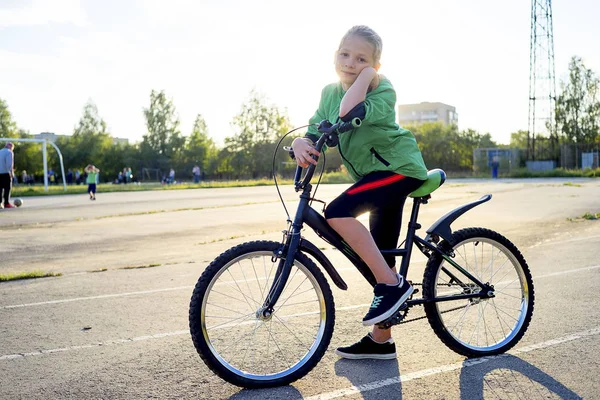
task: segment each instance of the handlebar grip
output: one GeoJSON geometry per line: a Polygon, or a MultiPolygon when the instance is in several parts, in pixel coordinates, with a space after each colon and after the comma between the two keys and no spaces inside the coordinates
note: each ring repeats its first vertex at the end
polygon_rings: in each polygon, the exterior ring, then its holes
{"type": "Polygon", "coordinates": [[[360,118],[356,117],[350,121],[340,124],[336,130],[339,133],[343,133],[353,129],[358,128],[362,124],[362,120],[360,118]]]}

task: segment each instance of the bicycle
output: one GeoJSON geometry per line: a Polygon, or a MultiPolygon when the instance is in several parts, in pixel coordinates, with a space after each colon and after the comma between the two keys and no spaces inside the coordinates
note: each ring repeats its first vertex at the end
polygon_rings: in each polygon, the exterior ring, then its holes
{"type": "MultiPolygon", "coordinates": [[[[306,223],[318,236],[337,249],[353,264],[372,286],[376,282],[369,268],[341,237],[311,205],[313,198],[311,181],[316,165],[310,164],[302,178],[303,168],[297,166],[294,179],[295,191],[301,192],[296,214],[283,232],[283,241],[253,241],[238,245],[222,253],[203,272],[194,289],[190,303],[189,318],[190,331],[195,348],[207,366],[221,378],[235,385],[248,388],[259,388],[286,385],[305,376],[320,360],[327,349],[334,330],[335,310],[332,291],[318,263],[339,289],[346,290],[348,286],[322,251],[300,234],[306,223]]],[[[492,199],[490,194],[455,209],[438,219],[427,231],[425,239],[415,233],[422,226],[417,222],[420,206],[428,203],[432,193],[445,182],[444,170],[430,170],[424,184],[409,196],[414,200],[403,247],[379,250],[384,254],[391,254],[402,258],[399,273],[406,277],[414,244],[427,258],[422,285],[422,298],[411,298],[392,316],[378,325],[383,328],[424,318],[406,319],[409,308],[423,304],[426,318],[437,336],[447,347],[466,357],[488,356],[506,352],[522,338],[531,321],[534,303],[534,288],[528,265],[517,247],[501,234],[485,228],[466,228],[453,232],[450,225],[465,212],[492,199]]],[[[338,135],[360,126],[360,118],[338,124],[322,121],[317,130],[322,134],[315,146],[320,153],[325,143],[331,147],[338,143],[338,135]]]]}

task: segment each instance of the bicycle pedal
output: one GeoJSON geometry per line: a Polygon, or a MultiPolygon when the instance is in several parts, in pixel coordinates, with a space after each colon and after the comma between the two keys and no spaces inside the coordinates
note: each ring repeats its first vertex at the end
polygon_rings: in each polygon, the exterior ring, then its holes
{"type": "Polygon", "coordinates": [[[403,309],[396,311],[393,315],[385,320],[380,322],[381,323],[375,324],[381,329],[389,329],[391,326],[399,324],[404,318],[404,316],[402,313],[403,309]]]}

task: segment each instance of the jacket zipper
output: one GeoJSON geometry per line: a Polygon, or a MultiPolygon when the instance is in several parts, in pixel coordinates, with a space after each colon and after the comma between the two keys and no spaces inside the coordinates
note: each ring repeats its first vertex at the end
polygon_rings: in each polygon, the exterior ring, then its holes
{"type": "Polygon", "coordinates": [[[390,165],[390,163],[386,160],[372,147],[370,150],[371,153],[382,163],[387,167],[391,166],[390,165]]]}

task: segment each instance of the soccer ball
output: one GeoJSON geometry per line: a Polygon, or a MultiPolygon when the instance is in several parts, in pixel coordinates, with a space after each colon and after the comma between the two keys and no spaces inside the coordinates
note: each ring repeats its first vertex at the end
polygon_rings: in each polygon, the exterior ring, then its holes
{"type": "Polygon", "coordinates": [[[23,203],[22,199],[18,198],[14,199],[13,203],[16,207],[20,207],[23,203]]]}

